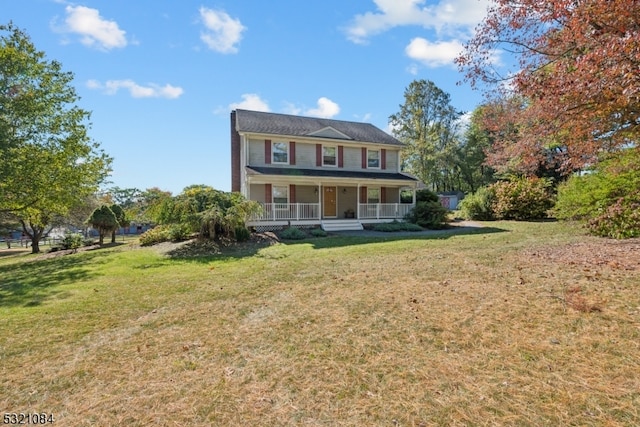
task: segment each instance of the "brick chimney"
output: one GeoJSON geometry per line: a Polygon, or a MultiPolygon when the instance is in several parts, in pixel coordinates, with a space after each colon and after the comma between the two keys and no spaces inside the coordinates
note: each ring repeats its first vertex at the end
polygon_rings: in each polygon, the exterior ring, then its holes
{"type": "Polygon", "coordinates": [[[241,167],[240,144],[240,136],[236,128],[236,111],[234,110],[230,113],[231,155],[231,192],[241,192],[241,167]]]}

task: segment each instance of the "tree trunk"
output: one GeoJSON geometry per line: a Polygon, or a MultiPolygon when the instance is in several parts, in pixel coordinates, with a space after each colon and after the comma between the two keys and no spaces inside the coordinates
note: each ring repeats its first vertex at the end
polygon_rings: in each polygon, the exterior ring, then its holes
{"type": "Polygon", "coordinates": [[[102,246],[104,241],[104,237],[105,233],[102,231],[100,231],[99,234],[99,245],[102,246]]]}
{"type": "Polygon", "coordinates": [[[113,230],[111,236],[111,243],[116,243],[116,230],[113,230]]]}
{"type": "Polygon", "coordinates": [[[40,238],[34,235],[31,240],[32,254],[35,254],[40,253],[39,242],[40,238]]]}
{"type": "Polygon", "coordinates": [[[44,233],[46,226],[38,226],[33,223],[30,220],[28,224],[24,220],[20,220],[23,229],[23,233],[31,240],[32,254],[40,253],[39,243],[44,233]]]}

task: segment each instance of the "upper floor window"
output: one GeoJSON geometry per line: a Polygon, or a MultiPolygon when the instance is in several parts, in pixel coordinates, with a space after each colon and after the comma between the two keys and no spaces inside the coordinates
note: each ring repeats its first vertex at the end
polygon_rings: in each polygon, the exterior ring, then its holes
{"type": "Polygon", "coordinates": [[[370,168],[380,168],[380,151],[378,150],[367,150],[367,167],[370,168]]]}
{"type": "Polygon", "coordinates": [[[336,147],[328,146],[323,146],[323,166],[336,166],[337,164],[337,151],[336,147]]]}
{"type": "Polygon", "coordinates": [[[272,147],[272,163],[289,164],[289,144],[285,142],[273,142],[272,147]]]}

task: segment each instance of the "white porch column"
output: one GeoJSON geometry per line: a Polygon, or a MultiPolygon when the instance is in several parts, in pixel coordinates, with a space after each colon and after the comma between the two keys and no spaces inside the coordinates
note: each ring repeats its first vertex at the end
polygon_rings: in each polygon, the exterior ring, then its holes
{"type": "Polygon", "coordinates": [[[317,184],[318,204],[318,219],[321,220],[322,218],[322,187],[321,183],[319,183],[317,184]]]}
{"type": "Polygon", "coordinates": [[[360,185],[359,181],[357,185],[356,204],[357,208],[356,210],[358,219],[361,218],[360,205],[361,183],[360,185]]]}

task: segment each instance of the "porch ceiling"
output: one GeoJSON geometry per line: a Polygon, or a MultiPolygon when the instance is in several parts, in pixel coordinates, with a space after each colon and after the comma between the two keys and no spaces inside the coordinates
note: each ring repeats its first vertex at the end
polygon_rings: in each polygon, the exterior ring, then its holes
{"type": "Polygon", "coordinates": [[[328,180],[333,180],[364,181],[368,180],[385,181],[395,181],[395,184],[402,185],[408,185],[415,184],[418,180],[410,176],[400,173],[379,172],[369,171],[359,171],[316,169],[286,168],[264,167],[247,166],[246,168],[248,177],[253,178],[289,178],[314,179],[320,178],[328,180]]]}

